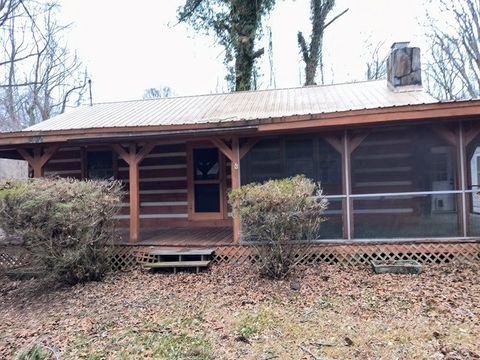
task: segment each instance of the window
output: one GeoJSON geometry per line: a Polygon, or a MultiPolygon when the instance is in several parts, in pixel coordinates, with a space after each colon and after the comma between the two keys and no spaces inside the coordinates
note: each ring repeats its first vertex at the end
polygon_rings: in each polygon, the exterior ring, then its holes
{"type": "Polygon", "coordinates": [[[94,180],[110,180],[114,179],[113,160],[113,155],[111,151],[89,151],[87,154],[87,178],[94,180]]]}

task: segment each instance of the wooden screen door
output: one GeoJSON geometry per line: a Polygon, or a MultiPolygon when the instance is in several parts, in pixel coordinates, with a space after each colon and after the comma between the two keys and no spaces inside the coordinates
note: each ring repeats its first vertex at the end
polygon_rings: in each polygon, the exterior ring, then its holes
{"type": "Polygon", "coordinates": [[[191,145],[188,149],[188,198],[189,218],[193,220],[212,220],[225,218],[226,206],[226,172],[225,159],[222,153],[215,147],[208,145],[191,145]]]}

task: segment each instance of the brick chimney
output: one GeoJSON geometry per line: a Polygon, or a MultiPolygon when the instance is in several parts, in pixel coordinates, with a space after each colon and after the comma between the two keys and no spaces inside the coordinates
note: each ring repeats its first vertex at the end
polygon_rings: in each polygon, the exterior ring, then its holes
{"type": "Polygon", "coordinates": [[[391,51],[387,61],[387,78],[388,86],[394,91],[408,91],[422,88],[421,73],[420,48],[416,47],[409,47],[409,42],[396,42],[391,47],[391,51]]]}

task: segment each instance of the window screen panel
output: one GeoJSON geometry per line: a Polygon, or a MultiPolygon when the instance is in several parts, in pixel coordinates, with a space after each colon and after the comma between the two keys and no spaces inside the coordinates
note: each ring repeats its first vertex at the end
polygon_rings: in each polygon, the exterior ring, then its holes
{"type": "Polygon", "coordinates": [[[410,127],[402,127],[398,126],[376,130],[370,133],[354,151],[351,158],[352,194],[383,193],[391,193],[400,192],[453,190],[457,189],[456,168],[456,149],[429,127],[414,126],[410,127]]]}
{"type": "Polygon", "coordinates": [[[289,177],[297,175],[304,175],[309,178],[315,180],[316,176],[314,158],[313,138],[300,138],[294,137],[291,139],[286,139],[285,142],[284,177],[289,177]]]}
{"type": "Polygon", "coordinates": [[[87,152],[87,178],[95,180],[104,180],[113,179],[114,175],[113,166],[113,155],[111,151],[97,151],[93,152],[87,152]]]}
{"type": "Polygon", "coordinates": [[[317,170],[316,181],[320,182],[322,188],[325,194],[330,195],[338,195],[343,193],[342,186],[342,155],[337,151],[327,142],[320,137],[318,140],[318,159],[315,166],[317,170]]]}
{"type": "Polygon", "coordinates": [[[268,180],[282,178],[283,172],[283,156],[282,143],[277,139],[263,139],[258,142],[247,154],[241,161],[241,172],[242,184],[246,184],[254,182],[264,182],[268,180]]]}
{"type": "Polygon", "coordinates": [[[460,194],[430,194],[428,195],[406,195],[372,196],[357,198],[353,201],[353,209],[354,229],[353,238],[360,239],[418,238],[433,237],[455,237],[460,236],[460,230],[458,220],[457,206],[460,194]]]}

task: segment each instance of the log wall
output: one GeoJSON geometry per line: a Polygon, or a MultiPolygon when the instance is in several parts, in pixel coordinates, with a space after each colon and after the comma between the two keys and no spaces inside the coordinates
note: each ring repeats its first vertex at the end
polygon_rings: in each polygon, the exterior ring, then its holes
{"type": "MultiPolygon", "coordinates": [[[[140,191],[140,220],[142,226],[191,226],[193,222],[188,220],[187,197],[187,171],[186,142],[181,143],[158,145],[151,152],[139,165],[140,191]]],[[[86,154],[89,149],[78,147],[59,148],[45,166],[45,176],[58,176],[79,179],[85,178],[86,154]]],[[[129,227],[129,192],[128,188],[129,176],[128,164],[114,154],[114,162],[113,167],[116,179],[121,180],[125,185],[125,191],[120,211],[117,217],[121,226],[129,227]]],[[[195,221],[195,226],[231,226],[231,219],[227,220],[205,221],[195,221]]],[[[230,163],[227,161],[227,187],[230,188],[230,163]]],[[[98,148],[98,150],[105,150],[105,148],[98,148]]],[[[92,147],[92,151],[97,149],[92,147]]]]}

